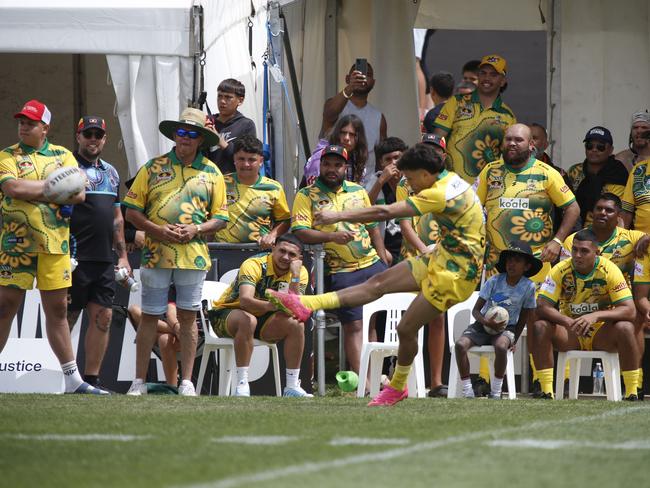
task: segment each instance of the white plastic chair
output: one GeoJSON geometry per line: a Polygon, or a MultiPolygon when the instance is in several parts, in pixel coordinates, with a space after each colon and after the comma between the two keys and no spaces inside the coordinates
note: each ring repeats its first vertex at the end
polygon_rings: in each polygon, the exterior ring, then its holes
{"type": "Polygon", "coordinates": [[[558,361],[557,359],[555,398],[559,400],[563,398],[564,394],[564,373],[567,361],[570,362],[569,395],[569,399],[577,399],[580,374],[580,364],[582,359],[592,359],[597,358],[601,360],[603,367],[607,399],[611,401],[622,401],[622,395],[620,381],[620,373],[619,357],[618,353],[611,353],[603,351],[575,351],[558,352],[558,361]]]}
{"type": "MultiPolygon", "coordinates": [[[[377,300],[363,306],[363,340],[360,361],[359,381],[358,385],[357,396],[361,397],[365,396],[366,384],[369,367],[370,369],[370,397],[374,398],[379,392],[383,358],[397,355],[398,345],[398,337],[396,329],[404,311],[408,308],[416,295],[411,293],[393,293],[385,295],[377,300]],[[375,313],[381,311],[387,311],[384,342],[369,342],[368,338],[370,318],[375,313]]],[[[418,333],[418,352],[414,360],[408,380],[409,397],[415,397],[422,398],[426,396],[422,351],[424,334],[423,326],[418,333]]]]}
{"type": "MultiPolygon", "coordinates": [[[[479,292],[474,292],[466,301],[452,306],[447,312],[447,327],[449,348],[451,357],[450,362],[448,389],[448,398],[456,398],[461,396],[460,379],[456,358],[455,349],[455,343],[465,329],[473,322],[472,311],[479,297],[479,292]]],[[[508,399],[516,399],[514,363],[513,353],[509,350],[507,354],[506,376],[508,388],[508,399]]],[[[493,345],[486,345],[484,346],[476,346],[469,349],[468,353],[474,354],[480,356],[487,355],[490,360],[490,378],[494,379],[494,367],[493,360],[495,355],[495,351],[493,345]]]]}
{"type": "MultiPolygon", "coordinates": [[[[217,336],[210,325],[201,308],[200,317],[205,339],[197,383],[197,391],[199,395],[203,382],[209,357],[212,352],[219,351],[218,361],[219,365],[219,396],[228,396],[233,393],[236,386],[233,380],[233,370],[235,366],[234,341],[232,338],[222,338],[217,336]]],[[[272,355],[276,393],[277,397],[282,395],[278,350],[276,344],[254,339],[254,346],[264,346],[269,348],[272,355]]],[[[215,300],[230,286],[226,283],[205,280],[203,287],[202,299],[215,300]]]]}
{"type": "Polygon", "coordinates": [[[230,284],[236,280],[239,270],[239,268],[235,268],[230,270],[225,273],[219,278],[219,282],[230,284]]]}

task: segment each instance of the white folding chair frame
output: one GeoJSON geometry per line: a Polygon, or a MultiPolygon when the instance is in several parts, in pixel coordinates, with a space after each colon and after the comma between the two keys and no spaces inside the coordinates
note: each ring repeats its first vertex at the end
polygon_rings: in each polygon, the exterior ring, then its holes
{"type": "Polygon", "coordinates": [[[574,351],[559,352],[557,362],[555,396],[557,400],[563,399],[564,395],[564,372],[568,361],[570,365],[569,392],[569,399],[577,399],[580,375],[580,367],[582,359],[601,359],[604,373],[605,384],[607,399],[611,401],[622,401],[622,395],[620,381],[620,370],[619,357],[618,353],[612,353],[604,351],[574,351]]]}

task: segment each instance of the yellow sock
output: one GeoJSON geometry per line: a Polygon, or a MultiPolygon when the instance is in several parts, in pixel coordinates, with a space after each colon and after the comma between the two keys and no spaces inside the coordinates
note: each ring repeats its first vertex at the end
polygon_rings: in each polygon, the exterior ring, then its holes
{"type": "Polygon", "coordinates": [[[639,369],[634,370],[622,371],[623,380],[624,380],[626,398],[632,395],[636,395],[639,382],[639,369]]]}
{"type": "Polygon", "coordinates": [[[411,365],[404,366],[397,363],[391,380],[390,385],[394,390],[402,391],[405,389],[409,373],[411,369],[411,365]]]}
{"type": "Polygon", "coordinates": [[[488,357],[481,355],[480,359],[479,370],[479,376],[484,379],[487,383],[490,383],[489,361],[488,357]]]}
{"type": "Polygon", "coordinates": [[[319,295],[301,295],[300,298],[301,303],[306,307],[312,310],[318,310],[322,309],[327,310],[340,308],[340,303],[339,298],[336,292],[330,292],[319,295]]]}
{"type": "Polygon", "coordinates": [[[532,373],[532,381],[540,380],[539,379],[538,373],[536,368],[535,365],[532,353],[529,353],[529,361],[532,373]]]}
{"type": "Polygon", "coordinates": [[[553,386],[553,368],[547,368],[549,369],[538,370],[537,373],[538,377],[541,387],[542,393],[550,393],[554,399],[553,386]]]}
{"type": "Polygon", "coordinates": [[[564,373],[564,378],[565,380],[570,378],[570,363],[571,362],[567,361],[564,373]]]}
{"type": "Polygon", "coordinates": [[[638,371],[639,371],[638,388],[643,388],[643,368],[639,368],[638,371]]]}

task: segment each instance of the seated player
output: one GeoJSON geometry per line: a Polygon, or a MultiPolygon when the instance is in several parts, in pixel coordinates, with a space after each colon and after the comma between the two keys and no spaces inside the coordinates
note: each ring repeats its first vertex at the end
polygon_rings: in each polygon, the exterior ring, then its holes
{"type": "MultiPolygon", "coordinates": [[[[506,250],[501,251],[496,267],[499,273],[488,279],[481,288],[478,299],[471,314],[477,320],[467,328],[455,344],[457,364],[463,387],[463,397],[474,398],[474,393],[470,377],[470,367],[467,351],[473,346],[493,345],[495,350],[494,377],[491,383],[490,399],[500,399],[502,385],[507,363],[507,351],[514,347],[523,330],[536,308],[535,295],[535,285],[529,278],[537,274],[543,266],[543,262],[535,257],[529,244],[522,241],[513,241],[506,250]],[[499,306],[508,310],[509,320],[505,327],[497,334],[488,333],[484,327],[499,331],[502,325],[484,317],[488,310],[495,306],[499,306]]],[[[515,385],[508,385],[510,389],[515,385]]]]}
{"type": "Polygon", "coordinates": [[[258,242],[261,249],[270,249],[278,236],[288,231],[290,223],[290,213],[284,190],[278,181],[260,175],[260,169],[263,163],[263,145],[255,136],[245,135],[234,141],[234,164],[236,172],[224,176],[229,222],[225,228],[216,233],[217,242],[242,243],[258,242]]]}
{"type": "Polygon", "coordinates": [[[241,265],[236,279],[218,300],[214,301],[208,315],[213,328],[218,336],[234,338],[237,381],[235,396],[250,397],[250,389],[248,381],[248,372],[253,349],[253,339],[257,338],[268,342],[278,342],[284,340],[284,355],[286,363],[286,385],[283,396],[292,397],[313,397],[300,387],[299,374],[304,345],[304,323],[276,310],[273,304],[263,299],[265,289],[269,288],[284,294],[290,293],[298,295],[305,292],[308,281],[308,272],[302,265],[303,244],[294,234],[282,234],[276,241],[270,254],[261,254],[248,259],[241,265]]]}
{"type": "MultiPolygon", "coordinates": [[[[650,330],[650,254],[646,254],[640,258],[637,258],[635,265],[633,281],[633,295],[637,311],[637,318],[635,325],[637,332],[637,341],[639,336],[639,331],[642,339],[644,339],[644,333],[650,330]]],[[[639,380],[638,384],[637,395],[640,400],[644,400],[643,373],[643,368],[639,367],[639,380]]],[[[638,355],[642,357],[642,349],[638,355]]]]}
{"type": "Polygon", "coordinates": [[[432,213],[441,228],[440,242],[431,253],[410,258],[358,285],[325,294],[299,297],[267,290],[267,295],[279,309],[291,314],[301,320],[306,320],[314,310],[344,307],[356,307],[372,301],[388,293],[403,292],[419,292],[398,324],[399,345],[396,368],[390,383],[370,402],[368,406],[393,405],[408,396],[406,384],[413,360],[418,351],[418,329],[454,305],[467,299],[475,289],[480,279],[485,249],[485,228],[482,208],[471,186],[456,174],[445,170],[442,158],[428,145],[420,143],[404,152],[397,165],[416,194],[393,204],[337,211],[324,211],[316,213],[316,222],[321,225],[339,222],[372,222],[432,213]]]}
{"type": "Polygon", "coordinates": [[[537,302],[537,318],[532,328],[534,349],[533,354],[542,390],[542,398],[553,398],[553,348],[559,351],[580,350],[601,350],[619,353],[627,400],[633,401],[637,400],[639,352],[635,338],[633,322],[636,312],[631,292],[621,271],[610,261],[598,255],[598,241],[592,230],[584,229],[575,234],[572,245],[571,258],[555,265],[541,287],[537,302]]]}

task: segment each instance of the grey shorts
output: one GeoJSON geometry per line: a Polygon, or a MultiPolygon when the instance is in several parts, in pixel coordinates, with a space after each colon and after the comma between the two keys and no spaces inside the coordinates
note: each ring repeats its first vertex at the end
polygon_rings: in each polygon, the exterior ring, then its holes
{"type": "Polygon", "coordinates": [[[502,336],[506,337],[509,341],[511,346],[514,342],[515,336],[514,330],[516,326],[509,326],[500,333],[494,335],[487,333],[481,324],[477,322],[474,322],[463,332],[462,337],[468,337],[476,346],[493,345],[493,341],[502,336]]]}
{"type": "Polygon", "coordinates": [[[151,315],[162,315],[167,309],[169,288],[173,281],[176,291],[176,305],[178,309],[190,311],[200,311],[202,290],[207,272],[203,270],[146,268],[141,270],[142,296],[142,312],[151,315]]]}

